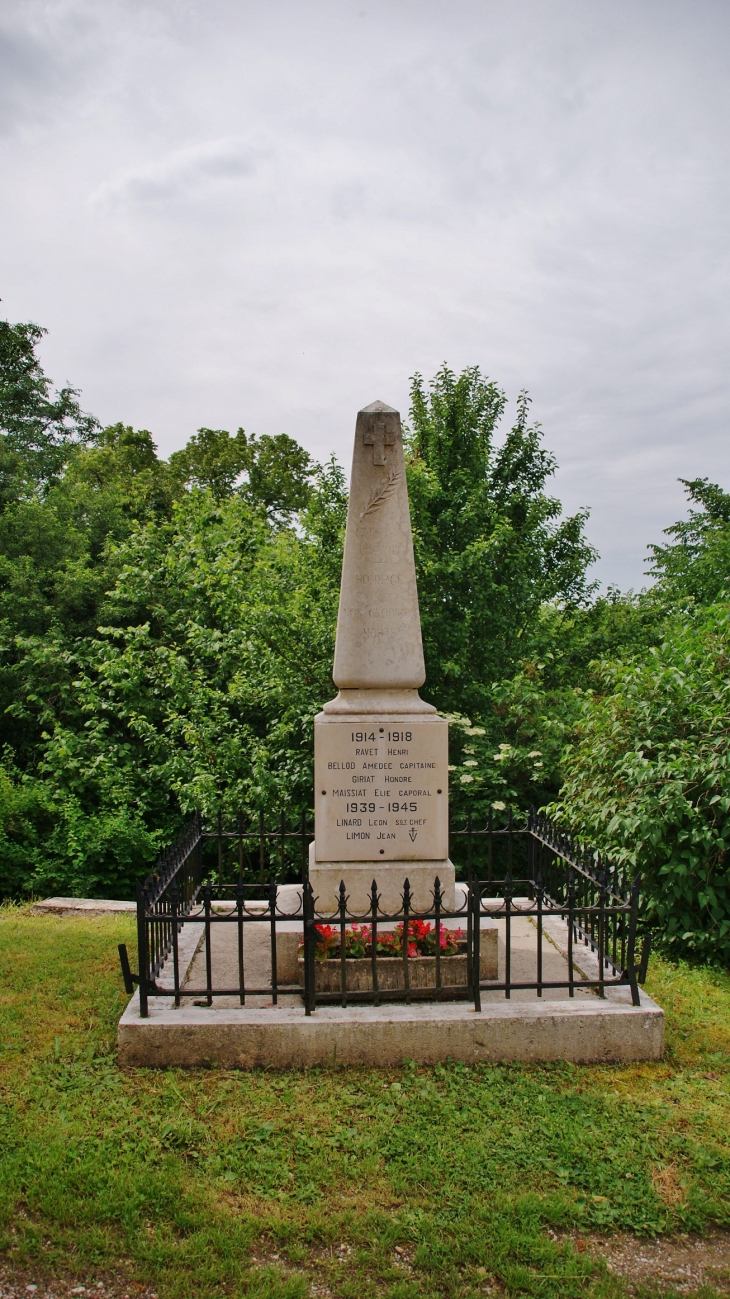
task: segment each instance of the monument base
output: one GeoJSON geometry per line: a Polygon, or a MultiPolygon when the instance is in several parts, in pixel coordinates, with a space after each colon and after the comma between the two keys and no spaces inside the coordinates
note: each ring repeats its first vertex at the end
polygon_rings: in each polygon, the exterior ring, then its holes
{"type": "Polygon", "coordinates": [[[413,910],[426,911],[433,909],[434,880],[438,877],[442,893],[442,907],[448,911],[455,910],[455,868],[450,859],[388,862],[378,861],[356,862],[316,862],[313,843],[310,847],[309,879],[314,894],[316,912],[329,915],[338,911],[340,882],[344,880],[347,892],[349,913],[366,915],[371,906],[371,888],[373,880],[377,880],[381,913],[392,914],[402,910],[404,882],[407,878],[410,884],[413,910]]]}
{"type": "Polygon", "coordinates": [[[369,1006],[322,1006],[309,1018],[301,1005],[283,1003],[258,1007],[211,1007],[185,1005],[177,1010],[166,1000],[151,998],[148,1018],[140,1019],[138,991],[120,1019],[118,1030],[118,1061],[122,1068],[215,1067],[229,1069],[297,1069],[330,1066],[365,1066],[394,1070],[410,1059],[427,1066],[453,1058],[471,1064],[509,1061],[603,1063],[662,1059],[664,1041],[664,1013],[643,991],[640,1008],[630,1005],[628,989],[620,989],[615,1000],[589,998],[567,1002],[485,1002],[480,1014],[467,1003],[369,1006]]]}
{"type": "MultiPolygon", "coordinates": [[[[577,978],[574,998],[566,987],[548,986],[541,998],[526,985],[534,978],[537,930],[531,919],[514,916],[511,927],[511,974],[516,983],[510,997],[483,984],[481,1013],[469,1001],[396,1004],[318,1005],[314,1014],[307,1017],[300,992],[280,991],[275,1006],[270,995],[247,994],[245,1007],[235,995],[219,997],[209,1008],[202,997],[185,989],[205,987],[206,952],[199,949],[204,926],[186,923],[179,940],[182,1004],[176,1009],[170,997],[150,996],[148,1018],[140,1018],[139,992],[135,992],[120,1020],[118,1030],[119,1062],[122,1067],[208,1067],[213,1063],[222,1068],[302,1068],[337,1064],[397,1068],[405,1058],[427,1065],[451,1058],[468,1062],[527,1061],[621,1062],[662,1059],[664,1035],[664,1012],[641,990],[640,1006],[633,1007],[629,985],[607,987],[604,999],[580,985],[580,975],[596,980],[599,960],[587,945],[575,944],[577,978]]],[[[303,921],[294,918],[302,890],[289,885],[279,898],[289,918],[277,922],[277,956],[280,978],[296,984],[303,921]]],[[[212,925],[213,986],[235,988],[239,956],[234,925],[212,925]]],[[[270,926],[248,924],[244,940],[247,977],[255,986],[265,987],[270,975],[270,926]]],[[[543,972],[547,981],[566,980],[570,932],[565,922],[556,917],[547,922],[543,972]]],[[[504,982],[506,970],[506,921],[481,918],[482,955],[498,955],[497,967],[482,976],[504,982]]],[[[173,990],[173,971],[170,957],[156,979],[159,989],[173,990]]],[[[465,898],[465,885],[455,888],[460,906],[465,898]]]]}

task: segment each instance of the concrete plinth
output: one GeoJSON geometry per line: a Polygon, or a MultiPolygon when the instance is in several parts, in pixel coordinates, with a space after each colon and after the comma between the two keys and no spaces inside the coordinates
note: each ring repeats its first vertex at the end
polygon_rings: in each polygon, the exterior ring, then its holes
{"type": "Polygon", "coordinates": [[[177,1010],[160,999],[151,998],[149,1019],[140,1019],[136,994],[118,1024],[119,1062],[123,1067],[218,1066],[228,1068],[304,1068],[327,1064],[393,1067],[410,1058],[427,1065],[452,1058],[470,1062],[525,1061],[622,1062],[662,1058],[665,1015],[644,993],[639,1007],[592,998],[574,1002],[491,1002],[479,1014],[466,1004],[321,1007],[309,1018],[295,1005],[224,1009],[185,1006],[177,1010]]]}

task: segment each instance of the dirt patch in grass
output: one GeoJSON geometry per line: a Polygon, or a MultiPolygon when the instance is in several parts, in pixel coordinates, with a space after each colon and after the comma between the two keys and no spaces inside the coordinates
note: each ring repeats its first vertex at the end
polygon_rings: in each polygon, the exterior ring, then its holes
{"type": "Polygon", "coordinates": [[[719,1232],[703,1237],[688,1235],[648,1239],[622,1233],[611,1236],[571,1236],[574,1248],[580,1253],[587,1252],[604,1260],[612,1273],[621,1277],[628,1285],[629,1291],[648,1286],[685,1294],[696,1291],[700,1286],[710,1285],[723,1294],[730,1294],[730,1232],[719,1232]]]}
{"type": "Polygon", "coordinates": [[[69,1296],[77,1296],[81,1299],[157,1299],[156,1290],[113,1276],[83,1281],[72,1278],[46,1280],[31,1270],[11,1268],[0,1264],[0,1299],[65,1299],[69,1296]]]}

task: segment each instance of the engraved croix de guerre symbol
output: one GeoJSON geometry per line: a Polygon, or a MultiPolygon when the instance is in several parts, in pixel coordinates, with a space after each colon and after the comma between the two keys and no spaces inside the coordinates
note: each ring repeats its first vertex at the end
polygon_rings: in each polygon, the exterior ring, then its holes
{"type": "Polygon", "coordinates": [[[386,430],[385,420],[381,418],[374,421],[372,430],[364,434],[363,442],[365,446],[373,446],[373,464],[377,466],[386,466],[386,447],[395,445],[395,433],[386,430]]]}

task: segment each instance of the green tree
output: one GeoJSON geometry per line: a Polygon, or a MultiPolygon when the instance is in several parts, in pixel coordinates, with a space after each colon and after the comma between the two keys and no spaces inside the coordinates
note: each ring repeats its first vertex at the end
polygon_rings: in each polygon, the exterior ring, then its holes
{"type": "Polygon", "coordinates": [[[558,601],[562,607],[577,607],[588,600],[591,590],[585,573],[597,554],[584,535],[586,511],[562,520],[560,502],[544,492],[546,481],[555,471],[555,459],[545,451],[539,426],[528,424],[528,398],[520,395],[516,423],[499,446],[495,435],[506,404],[505,395],[474,366],[457,376],[444,365],[427,388],[419,374],[412,381],[410,423],[407,438],[407,465],[427,672],[426,694],[439,708],[482,718],[492,712],[492,684],[511,676],[531,650],[532,633],[545,601],[558,601]]]}
{"type": "Polygon", "coordinates": [[[259,438],[251,437],[249,441],[250,459],[247,466],[248,478],[247,490],[250,499],[261,504],[275,515],[287,515],[306,508],[311,498],[310,480],[317,469],[307,452],[293,439],[282,433],[274,436],[264,435],[259,438]]]}
{"type": "Polygon", "coordinates": [[[36,349],[46,331],[31,323],[10,324],[7,320],[0,323],[0,507],[31,490],[45,487],[61,473],[71,447],[93,437],[98,426],[95,420],[81,411],[76,390],[67,386],[55,392],[36,355],[36,349]]]}
{"type": "Polygon", "coordinates": [[[597,595],[589,602],[579,606],[550,601],[543,605],[532,627],[533,660],[543,662],[545,683],[552,689],[585,685],[589,677],[591,662],[607,658],[630,658],[660,643],[665,636],[668,611],[665,597],[656,588],[635,592],[622,592],[612,586],[604,595],[597,595]]]}
{"type": "Polygon", "coordinates": [[[8,504],[0,516],[0,707],[5,715],[5,738],[12,744],[16,760],[23,766],[33,761],[41,733],[27,722],[14,720],[17,674],[24,655],[23,643],[30,637],[45,637],[71,647],[76,637],[96,634],[106,590],[112,586],[121,561],[114,550],[141,522],[168,517],[173,503],[166,464],[159,461],[149,432],[137,432],[120,424],[101,431],[92,445],[69,447],[64,475],[48,485],[43,495],[29,493],[8,504]]]}
{"type": "Polygon", "coordinates": [[[181,488],[199,487],[208,488],[218,501],[231,496],[243,472],[248,466],[250,455],[248,439],[243,429],[239,428],[234,438],[225,430],[215,430],[203,427],[188,441],[184,448],[172,454],[169,460],[171,473],[181,488]]]}
{"type": "Polygon", "coordinates": [[[41,735],[36,769],[55,812],[52,829],[25,887],[105,895],[128,894],[136,877],[178,825],[181,815],[197,807],[213,815],[218,809],[297,813],[311,804],[313,715],[332,692],[331,671],[346,502],[341,471],[333,463],[317,472],[310,505],[295,527],[285,527],[239,493],[218,502],[209,490],[196,489],[174,507],[170,521],[149,520],[115,548],[118,575],[102,609],[106,621],[98,634],[69,642],[49,635],[23,640],[16,672],[14,712],[19,726],[41,735]]]}
{"type": "Polygon", "coordinates": [[[689,518],[676,523],[664,531],[673,540],[670,544],[650,546],[651,572],[665,601],[685,605],[689,600],[708,605],[730,589],[730,495],[706,478],[691,480],[682,479],[690,501],[700,504],[701,509],[690,509],[689,518]]]}
{"type": "Polygon", "coordinates": [[[306,507],[311,496],[311,480],[316,468],[308,453],[287,435],[247,435],[241,427],[233,438],[227,431],[200,428],[182,450],[172,454],[169,462],[172,475],[182,487],[208,487],[217,500],[223,500],[238,492],[275,515],[288,515],[306,507]]]}

